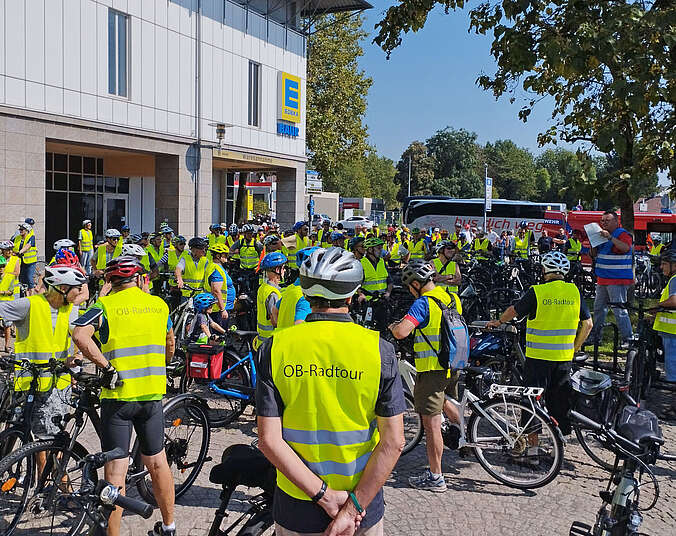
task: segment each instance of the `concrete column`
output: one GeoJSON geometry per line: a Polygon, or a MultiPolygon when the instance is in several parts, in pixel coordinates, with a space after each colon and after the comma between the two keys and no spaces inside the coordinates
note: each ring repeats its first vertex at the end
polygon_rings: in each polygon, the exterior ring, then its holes
{"type": "Polygon", "coordinates": [[[175,230],[176,234],[183,234],[183,230],[178,228],[179,220],[179,155],[156,155],[155,160],[155,222],[161,222],[167,220],[169,225],[175,230]]]}
{"type": "Polygon", "coordinates": [[[304,200],[305,180],[305,164],[299,163],[295,169],[284,169],[277,172],[277,200],[276,213],[277,221],[283,229],[291,228],[295,222],[304,219],[304,215],[306,211],[304,200]]]}

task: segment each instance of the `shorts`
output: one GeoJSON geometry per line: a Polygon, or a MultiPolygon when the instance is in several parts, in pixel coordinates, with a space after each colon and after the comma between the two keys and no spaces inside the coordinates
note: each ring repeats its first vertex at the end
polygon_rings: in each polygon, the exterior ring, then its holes
{"type": "Polygon", "coordinates": [[[104,452],[118,447],[129,453],[132,430],[132,426],[135,431],[140,442],[141,453],[146,456],[152,456],[164,451],[164,420],[162,400],[148,401],[123,401],[108,399],[102,399],[101,404],[101,420],[103,427],[101,443],[104,452]]]}
{"type": "Polygon", "coordinates": [[[22,263],[20,268],[19,281],[30,289],[35,288],[35,281],[36,269],[37,263],[24,264],[22,263]]]}
{"type": "Polygon", "coordinates": [[[458,397],[458,384],[459,372],[453,372],[449,379],[447,370],[433,370],[416,374],[416,382],[414,388],[414,406],[416,411],[422,415],[437,415],[442,413],[444,403],[446,394],[455,399],[458,397]]]}
{"type": "Polygon", "coordinates": [[[54,417],[63,416],[69,413],[70,407],[69,403],[71,396],[71,387],[69,386],[63,390],[56,389],[52,389],[48,392],[41,392],[36,394],[34,401],[33,412],[31,420],[31,430],[34,436],[39,439],[47,439],[56,435],[61,430],[54,422],[54,417]]]}
{"type": "Polygon", "coordinates": [[[561,432],[565,435],[571,434],[571,426],[568,414],[570,407],[570,400],[572,389],[570,381],[571,361],[553,361],[529,358],[525,359],[523,383],[526,386],[543,388],[545,404],[549,414],[558,421],[561,432]]]}
{"type": "Polygon", "coordinates": [[[660,333],[663,343],[666,381],[671,382],[676,382],[676,335],[673,335],[664,333],[660,333]]]}

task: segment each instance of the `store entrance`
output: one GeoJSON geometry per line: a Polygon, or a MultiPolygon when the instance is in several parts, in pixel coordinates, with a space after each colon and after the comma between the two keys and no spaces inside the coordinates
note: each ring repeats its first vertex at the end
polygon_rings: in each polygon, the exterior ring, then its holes
{"type": "Polygon", "coordinates": [[[104,197],[104,206],[103,210],[104,220],[104,229],[111,229],[109,228],[121,229],[122,226],[127,224],[127,217],[128,195],[110,195],[106,194],[104,197]]]}

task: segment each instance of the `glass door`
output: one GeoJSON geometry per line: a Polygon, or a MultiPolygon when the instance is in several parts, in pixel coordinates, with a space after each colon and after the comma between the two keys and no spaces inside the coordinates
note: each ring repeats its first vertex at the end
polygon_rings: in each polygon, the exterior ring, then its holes
{"type": "Polygon", "coordinates": [[[114,228],[120,230],[122,226],[126,224],[127,220],[127,215],[128,195],[113,195],[105,194],[104,199],[103,215],[104,217],[104,230],[114,228]]]}

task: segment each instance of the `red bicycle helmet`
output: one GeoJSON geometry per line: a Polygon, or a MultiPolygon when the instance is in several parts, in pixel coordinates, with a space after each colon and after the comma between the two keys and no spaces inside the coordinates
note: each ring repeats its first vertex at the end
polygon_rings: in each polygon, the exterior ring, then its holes
{"type": "Polygon", "coordinates": [[[104,277],[107,282],[113,280],[128,279],[137,274],[144,273],[144,268],[136,257],[130,256],[120,256],[109,261],[106,266],[104,277]]]}
{"type": "Polygon", "coordinates": [[[61,248],[56,252],[55,257],[56,264],[73,265],[79,265],[79,261],[77,256],[70,249],[61,248]]]}

